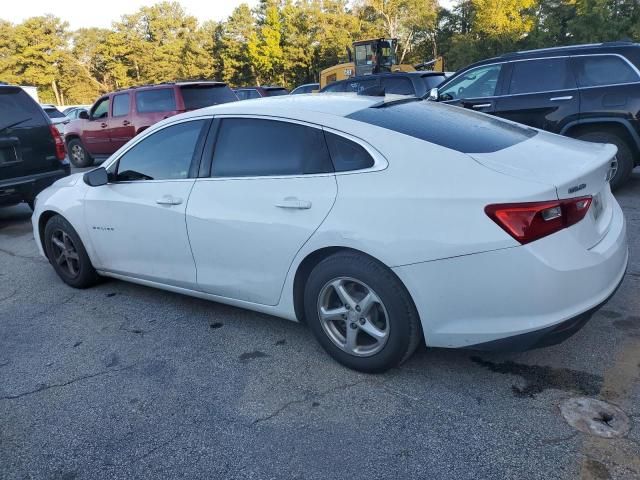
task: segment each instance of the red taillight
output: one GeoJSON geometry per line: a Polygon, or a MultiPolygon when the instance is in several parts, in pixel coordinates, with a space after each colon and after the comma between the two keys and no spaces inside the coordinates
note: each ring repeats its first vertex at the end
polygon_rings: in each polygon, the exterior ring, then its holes
{"type": "Polygon", "coordinates": [[[56,156],[58,160],[63,161],[66,155],[66,150],[64,142],[58,130],[54,125],[50,125],[50,131],[54,140],[55,146],[56,156]]]}
{"type": "Polygon", "coordinates": [[[551,234],[575,224],[584,218],[591,204],[592,196],[586,196],[572,199],[541,202],[535,202],[488,205],[485,209],[485,213],[511,236],[522,244],[526,244],[551,234]]]}

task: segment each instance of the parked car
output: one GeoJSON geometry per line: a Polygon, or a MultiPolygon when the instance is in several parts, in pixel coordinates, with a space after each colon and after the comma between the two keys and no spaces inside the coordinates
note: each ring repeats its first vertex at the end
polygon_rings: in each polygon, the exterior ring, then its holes
{"type": "Polygon", "coordinates": [[[340,92],[360,92],[365,89],[378,86],[384,88],[384,92],[388,94],[394,94],[424,97],[428,95],[432,88],[436,87],[442,83],[445,79],[445,74],[442,72],[420,71],[418,72],[401,72],[385,73],[355,77],[331,83],[322,89],[319,93],[340,92]]]}
{"type": "Polygon", "coordinates": [[[319,90],[320,86],[319,83],[311,83],[307,84],[304,84],[297,87],[289,93],[292,95],[301,94],[311,93],[315,91],[319,90]]]}
{"type": "Polygon", "coordinates": [[[79,112],[78,119],[70,123],[65,130],[65,138],[71,162],[78,167],[86,167],[92,165],[95,158],[106,158],[125,144],[132,138],[158,121],[180,113],[218,104],[237,101],[237,97],[225,82],[179,82],[131,88],[110,93],[99,98],[88,112],[79,112]]]}
{"type": "Polygon", "coordinates": [[[277,86],[263,86],[259,87],[254,87],[238,88],[234,90],[239,100],[244,100],[265,97],[285,95],[289,95],[289,91],[286,88],[277,86]]]}
{"type": "Polygon", "coordinates": [[[71,121],[77,119],[82,111],[88,112],[91,106],[92,105],[87,105],[85,106],[79,106],[69,107],[63,110],[63,114],[68,117],[71,121]]]}
{"type": "Polygon", "coordinates": [[[455,107],[403,97],[298,95],[223,105],[177,116],[151,127],[100,167],[40,193],[32,220],[36,243],[63,281],[76,288],[90,287],[103,275],[247,308],[306,323],[329,354],[346,366],[363,371],[381,371],[407,360],[423,338],[429,347],[524,348],[558,342],[580,328],[598,306],[608,299],[622,280],[628,260],[625,220],[606,180],[615,146],[588,144],[455,107]]]}
{"type": "Polygon", "coordinates": [[[70,119],[55,106],[46,104],[45,105],[41,105],[44,111],[50,119],[52,123],[62,136],[64,132],[65,125],[69,123],[70,119]]]}
{"type": "Polygon", "coordinates": [[[0,207],[26,202],[33,208],[33,200],[39,192],[57,180],[70,174],[69,164],[65,159],[64,143],[59,133],[43,110],[30,95],[21,88],[16,86],[0,85],[0,207]]]}
{"type": "Polygon", "coordinates": [[[629,177],[634,166],[640,164],[640,55],[640,44],[628,42],[612,42],[599,44],[553,48],[512,53],[473,64],[458,72],[432,92],[431,99],[495,115],[548,131],[592,142],[612,143],[618,147],[616,171],[611,182],[614,189],[623,184],[629,177]]]}

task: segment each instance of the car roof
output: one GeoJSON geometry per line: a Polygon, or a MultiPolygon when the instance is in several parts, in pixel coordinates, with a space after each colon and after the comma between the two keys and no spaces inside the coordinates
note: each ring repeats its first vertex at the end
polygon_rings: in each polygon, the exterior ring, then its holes
{"type": "Polygon", "coordinates": [[[105,94],[104,96],[128,91],[159,88],[165,87],[200,85],[209,85],[224,86],[228,84],[226,82],[218,81],[214,81],[204,80],[200,81],[192,80],[190,81],[164,82],[156,84],[149,84],[129,87],[118,90],[105,94]]]}

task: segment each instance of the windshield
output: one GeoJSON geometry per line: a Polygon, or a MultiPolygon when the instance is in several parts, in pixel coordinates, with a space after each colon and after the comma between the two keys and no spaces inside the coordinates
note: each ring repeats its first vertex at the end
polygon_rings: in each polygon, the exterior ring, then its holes
{"type": "Polygon", "coordinates": [[[231,89],[226,85],[189,85],[180,87],[182,93],[184,104],[186,110],[193,110],[202,108],[213,105],[237,101],[238,99],[231,89]]]}

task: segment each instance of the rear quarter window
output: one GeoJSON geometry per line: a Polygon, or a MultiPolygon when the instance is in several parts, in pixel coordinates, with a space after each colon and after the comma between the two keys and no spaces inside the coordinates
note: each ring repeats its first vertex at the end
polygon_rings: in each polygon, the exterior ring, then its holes
{"type": "Polygon", "coordinates": [[[49,123],[42,110],[39,106],[25,91],[18,87],[0,87],[0,130],[18,122],[21,127],[36,126],[47,125],[49,123]]]}
{"type": "Polygon", "coordinates": [[[139,113],[145,113],[171,111],[176,110],[176,105],[174,92],[173,88],[161,88],[157,89],[154,89],[136,92],[136,108],[139,113]]]}
{"type": "Polygon", "coordinates": [[[367,108],[348,115],[348,118],[385,128],[463,153],[490,153],[504,149],[526,140],[536,135],[536,130],[502,121],[493,117],[464,109],[434,102],[417,101],[408,103],[393,104],[379,108],[367,108]]]}

